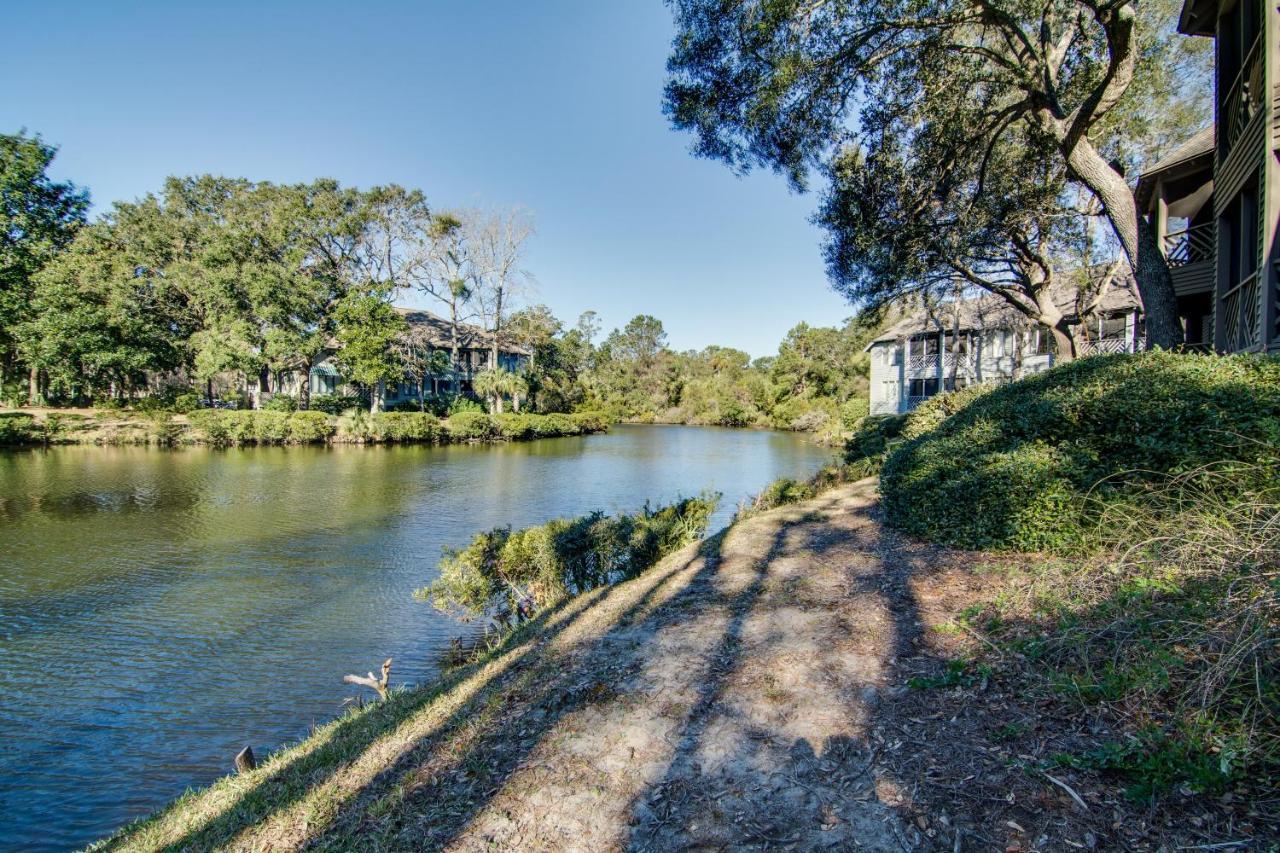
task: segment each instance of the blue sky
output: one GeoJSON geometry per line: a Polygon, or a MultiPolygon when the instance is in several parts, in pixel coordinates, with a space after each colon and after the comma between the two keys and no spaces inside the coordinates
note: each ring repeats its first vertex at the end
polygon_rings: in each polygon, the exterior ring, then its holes
{"type": "Polygon", "coordinates": [[[0,55],[0,132],[26,127],[61,147],[55,173],[89,187],[97,209],[159,189],[165,175],[211,172],[286,183],[327,176],[358,186],[395,182],[424,189],[433,206],[522,205],[534,211],[538,225],[527,263],[539,281],[535,296],[569,324],[586,309],[598,310],[606,331],[641,312],[660,317],[677,349],[721,343],[766,356],[796,322],[835,325],[852,311],[826,284],[819,251],[821,232],[807,222],[817,198],[790,194],[781,178],[764,172],[738,179],[725,166],[689,155],[690,136],[672,131],[661,113],[661,94],[672,23],[661,0],[429,3],[212,3],[15,3],[5,10],[6,48],[0,55]]]}

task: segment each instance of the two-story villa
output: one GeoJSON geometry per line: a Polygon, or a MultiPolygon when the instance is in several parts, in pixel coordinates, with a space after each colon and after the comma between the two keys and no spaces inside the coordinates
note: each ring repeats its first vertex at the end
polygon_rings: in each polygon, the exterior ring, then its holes
{"type": "MultiPolygon", "coordinates": [[[[432,386],[424,389],[428,393],[456,388],[463,393],[469,393],[474,375],[491,367],[493,347],[493,333],[474,325],[463,323],[458,328],[457,357],[448,359],[448,368],[431,374],[428,379],[432,386]]],[[[425,310],[396,308],[408,325],[404,338],[417,347],[451,356],[453,349],[453,330],[449,321],[425,310]]],[[[356,391],[342,376],[335,359],[336,351],[330,350],[312,368],[307,379],[311,395],[351,394],[356,391]]],[[[381,404],[386,407],[418,399],[417,377],[406,376],[403,381],[381,388],[381,404]]],[[[526,366],[532,354],[527,348],[504,341],[499,343],[497,368],[517,373],[526,366]]],[[[280,377],[274,392],[297,396],[300,377],[287,374],[280,377]]]]}
{"type": "Polygon", "coordinates": [[[1178,29],[1186,35],[1216,38],[1215,127],[1196,136],[1141,175],[1137,197],[1169,261],[1189,342],[1224,352],[1280,351],[1280,143],[1280,7],[1269,0],[1185,0],[1178,29]]]}
{"type": "MultiPolygon", "coordinates": [[[[989,295],[940,304],[932,309],[914,311],[873,340],[866,349],[870,356],[870,413],[874,415],[905,413],[936,394],[982,383],[1001,383],[1050,368],[1056,360],[1054,337],[1047,328],[1036,326],[999,296],[989,295]]],[[[1057,300],[1064,315],[1073,320],[1073,335],[1079,355],[1136,351],[1146,345],[1140,303],[1130,279],[1114,283],[1091,313],[1083,319],[1076,317],[1075,294],[1065,290],[1057,300]]]]}

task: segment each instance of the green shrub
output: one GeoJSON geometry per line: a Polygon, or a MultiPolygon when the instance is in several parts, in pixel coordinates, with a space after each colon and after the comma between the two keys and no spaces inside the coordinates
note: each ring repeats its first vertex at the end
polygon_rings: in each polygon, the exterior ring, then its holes
{"type": "Polygon", "coordinates": [[[186,414],[194,411],[199,408],[201,399],[199,395],[189,392],[176,395],[173,402],[172,409],[175,413],[186,414]]]}
{"type": "Polygon", "coordinates": [[[579,435],[583,430],[580,424],[571,415],[554,413],[541,416],[535,421],[535,430],[538,437],[553,437],[579,435]]]}
{"type": "Polygon", "coordinates": [[[1069,552],[1083,548],[1088,529],[1106,505],[1124,500],[1145,481],[1223,461],[1251,464],[1275,459],[1280,445],[1280,358],[1252,356],[1204,356],[1159,351],[1082,359],[979,395],[949,418],[895,447],[884,463],[881,487],[888,520],[909,533],[951,545],[1069,552]]]}
{"type": "Polygon", "coordinates": [[[184,426],[174,420],[171,413],[167,411],[157,411],[150,414],[149,422],[149,439],[158,444],[167,446],[178,443],[184,433],[184,426]]]}
{"type": "Polygon", "coordinates": [[[839,411],[841,424],[845,430],[854,430],[869,414],[869,397],[852,397],[841,406],[839,411]]]}
{"type": "Polygon", "coordinates": [[[523,440],[535,437],[537,433],[537,422],[540,418],[535,415],[507,413],[493,417],[500,436],[509,440],[523,440]]]}
{"type": "Polygon", "coordinates": [[[373,416],[373,431],[380,440],[392,442],[432,442],[440,440],[444,435],[439,419],[433,415],[416,411],[410,412],[382,412],[373,416]]]}
{"type": "Polygon", "coordinates": [[[222,417],[223,411],[202,409],[190,412],[187,416],[189,424],[198,431],[206,442],[216,444],[223,444],[229,442],[229,434],[222,417]]]}
{"type": "Polygon", "coordinates": [[[172,411],[173,398],[166,395],[160,395],[158,394],[144,397],[131,401],[130,408],[138,412],[146,414],[167,411],[172,411]]]}
{"type": "Polygon", "coordinates": [[[467,413],[485,413],[486,411],[483,405],[479,402],[473,399],[460,395],[449,398],[447,412],[450,417],[456,414],[467,413]]]}
{"type": "Polygon", "coordinates": [[[86,426],[87,418],[83,415],[76,413],[53,412],[46,415],[43,425],[44,439],[51,441],[67,441],[86,426]]]}
{"type": "Polygon", "coordinates": [[[592,589],[631,578],[656,564],[661,558],[702,537],[719,498],[715,495],[705,495],[631,515],[606,516],[598,512],[572,519],[560,519],[514,532],[508,527],[479,534],[466,549],[446,551],[437,580],[414,594],[418,599],[431,601],[436,607],[466,619],[487,616],[506,628],[513,627],[543,608],[592,589]]]}
{"type": "Polygon", "coordinates": [[[260,411],[250,412],[253,425],[253,439],[260,444],[283,444],[290,438],[290,420],[288,412],[280,411],[260,411]]]}
{"type": "Polygon", "coordinates": [[[310,398],[309,409],[333,415],[339,415],[351,409],[363,407],[364,403],[359,396],[349,395],[315,395],[310,398]]]}
{"type": "Polygon", "coordinates": [[[334,422],[329,415],[319,411],[296,411],[288,415],[288,438],[290,442],[300,444],[324,442],[333,435],[336,427],[334,422]]]}
{"type": "Polygon", "coordinates": [[[845,464],[859,469],[863,475],[878,473],[890,448],[900,440],[900,436],[907,420],[907,415],[878,415],[865,417],[854,429],[852,435],[846,440],[844,458],[845,464]]]}
{"type": "Polygon", "coordinates": [[[569,416],[575,421],[582,432],[591,433],[608,431],[610,424],[610,420],[605,413],[597,411],[581,411],[569,416]]]}
{"type": "Polygon", "coordinates": [[[445,424],[449,437],[455,441],[481,441],[491,439],[497,435],[497,425],[486,413],[475,411],[461,411],[450,416],[445,424]]]}
{"type": "Polygon", "coordinates": [[[292,412],[297,410],[298,402],[295,398],[286,394],[274,394],[263,404],[262,409],[267,411],[284,412],[292,412]]]}
{"type": "Polygon", "coordinates": [[[44,438],[44,431],[36,424],[34,416],[28,413],[0,413],[0,446],[7,445],[19,445],[42,442],[44,438]]]}

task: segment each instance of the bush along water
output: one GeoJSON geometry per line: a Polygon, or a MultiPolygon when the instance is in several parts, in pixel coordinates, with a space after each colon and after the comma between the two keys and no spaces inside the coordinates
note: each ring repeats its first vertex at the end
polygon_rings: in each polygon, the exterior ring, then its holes
{"type": "Polygon", "coordinates": [[[315,410],[295,411],[283,406],[260,410],[232,410],[200,409],[182,415],[165,409],[145,412],[101,411],[93,418],[73,413],[50,413],[40,419],[27,412],[0,413],[0,446],[88,443],[99,444],[152,444],[167,445],[206,444],[224,446],[312,444],[331,442],[352,443],[447,443],[503,441],[579,435],[607,431],[610,421],[596,412],[542,415],[524,414],[492,417],[483,413],[464,409],[444,420],[423,412],[382,412],[371,415],[362,409],[350,409],[338,416],[315,410]]]}
{"type": "Polygon", "coordinates": [[[497,631],[508,631],[542,609],[598,587],[633,578],[669,554],[702,538],[720,495],[706,494],[654,509],[646,505],[639,513],[608,516],[598,512],[513,531],[509,526],[479,534],[465,549],[446,551],[438,579],[414,595],[464,620],[486,618],[497,631]]]}

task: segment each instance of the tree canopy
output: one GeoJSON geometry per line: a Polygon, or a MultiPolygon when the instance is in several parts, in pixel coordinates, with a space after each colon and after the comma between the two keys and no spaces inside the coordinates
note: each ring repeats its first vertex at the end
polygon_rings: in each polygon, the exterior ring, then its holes
{"type": "MultiPolygon", "coordinates": [[[[1008,159],[1043,162],[1051,175],[1081,184],[1095,197],[1135,275],[1146,307],[1149,340],[1166,346],[1180,341],[1169,272],[1123,176],[1124,139],[1158,124],[1156,106],[1174,99],[1168,73],[1156,73],[1174,34],[1168,26],[1170,4],[1063,0],[1034,4],[1016,0],[839,0],[815,3],[798,0],[673,0],[677,31],[670,62],[665,107],[675,126],[696,133],[695,151],[740,170],[763,166],[783,174],[796,189],[806,187],[815,171],[863,190],[898,171],[911,178],[910,197],[881,196],[905,222],[920,204],[946,205],[955,217],[968,213],[965,204],[993,195],[986,179],[1008,159]]],[[[863,240],[844,242],[837,273],[862,263],[863,240]]],[[[1021,178],[1020,197],[1045,176],[1041,170],[1005,173],[1006,182],[1021,178]]],[[[823,224],[842,228],[840,205],[827,205],[823,224]]]]}

